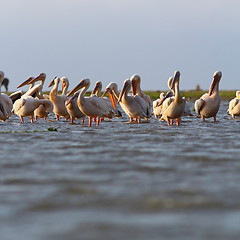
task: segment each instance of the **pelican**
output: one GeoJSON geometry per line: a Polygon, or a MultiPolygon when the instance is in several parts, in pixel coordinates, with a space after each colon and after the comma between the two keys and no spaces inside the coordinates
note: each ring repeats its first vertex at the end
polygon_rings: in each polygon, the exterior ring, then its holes
{"type": "MultiPolygon", "coordinates": [[[[72,124],[74,124],[74,120],[82,118],[82,123],[84,123],[85,114],[82,113],[79,108],[77,104],[78,92],[76,92],[72,98],[66,97],[65,105],[68,113],[69,113],[70,117],[70,120],[72,124]]],[[[59,80],[62,82],[62,95],[60,96],[65,96],[67,95],[67,91],[69,86],[69,81],[67,77],[63,77],[59,80]]]]}
{"type": "MultiPolygon", "coordinates": [[[[168,80],[168,87],[173,94],[174,95],[170,97],[173,99],[168,99],[168,103],[169,105],[172,100],[173,102],[175,92],[174,87],[175,86],[172,86],[173,77],[170,77],[168,80]]],[[[190,109],[187,101],[185,97],[182,97],[182,98],[185,102],[185,106],[183,114],[185,116],[193,116],[193,115],[190,109]]]]}
{"type": "MultiPolygon", "coordinates": [[[[173,124],[174,119],[176,119],[176,125],[180,125],[181,121],[181,117],[184,111],[185,106],[185,102],[182,98],[180,94],[179,87],[180,73],[179,71],[175,71],[173,79],[171,86],[171,88],[174,88],[175,95],[174,99],[164,111],[163,111],[161,119],[167,121],[169,126],[170,125],[173,124]]],[[[167,97],[166,95],[165,97],[167,97]]]]}
{"type": "Polygon", "coordinates": [[[73,124],[75,119],[79,119],[82,118],[82,123],[84,123],[85,114],[81,112],[78,106],[77,100],[78,98],[79,92],[75,92],[74,96],[68,99],[65,103],[67,110],[70,116],[71,122],[73,124]]]}
{"type": "Polygon", "coordinates": [[[120,90],[119,92],[118,87],[116,83],[112,82],[108,84],[105,91],[102,96],[103,97],[108,93],[110,92],[112,96],[113,94],[117,100],[118,99],[120,94],[120,90]]]}
{"type": "Polygon", "coordinates": [[[82,89],[79,94],[78,97],[78,106],[81,111],[89,118],[89,126],[92,126],[92,119],[97,118],[98,118],[98,120],[95,125],[99,125],[100,119],[105,117],[110,118],[112,118],[114,114],[111,109],[108,108],[104,102],[103,98],[94,96],[92,97],[86,97],[84,96],[90,85],[90,80],[88,79],[82,79],[78,85],[71,91],[66,95],[69,96],[74,93],[80,89],[82,89]]]}
{"type": "MultiPolygon", "coordinates": [[[[66,95],[62,94],[63,95],[58,95],[58,88],[60,81],[61,80],[57,77],[55,77],[50,83],[48,86],[49,87],[53,86],[52,90],[50,91],[49,98],[52,103],[53,103],[54,107],[53,111],[55,114],[57,120],[59,120],[61,116],[65,118],[67,121],[70,117],[70,116],[65,105],[65,102],[67,99],[66,95]]],[[[64,76],[63,78],[65,78],[64,76]]]]}
{"type": "MultiPolygon", "coordinates": [[[[107,107],[113,112],[114,112],[114,117],[120,117],[122,116],[121,112],[117,109],[116,100],[118,98],[114,97],[114,95],[112,91],[107,92],[110,94],[109,95],[109,98],[105,97],[106,93],[107,93],[106,90],[105,92],[102,96],[102,97],[104,100],[107,107]]],[[[95,86],[90,96],[93,96],[100,97],[100,93],[102,89],[102,83],[103,82],[100,81],[96,82],[95,86]]]]}
{"type": "Polygon", "coordinates": [[[236,91],[236,97],[229,102],[229,104],[228,113],[233,117],[231,118],[235,119],[235,116],[240,116],[240,91],[236,91]]]}
{"type": "Polygon", "coordinates": [[[11,112],[13,105],[12,101],[8,95],[4,93],[1,93],[1,89],[2,83],[4,79],[4,72],[0,71],[0,120],[5,121],[7,121],[11,115],[11,112]]]}
{"type": "MultiPolygon", "coordinates": [[[[51,101],[47,99],[46,100],[48,101],[48,105],[41,105],[36,109],[35,109],[34,114],[36,121],[39,118],[47,119],[49,113],[53,111],[53,105],[51,101]]],[[[42,89],[46,78],[46,74],[44,73],[40,73],[37,77],[31,80],[28,84],[33,84],[38,81],[40,81],[41,82],[37,85],[39,88],[39,94],[38,98],[41,99],[45,99],[43,95],[42,89]]]]}
{"type": "Polygon", "coordinates": [[[143,91],[141,89],[140,85],[141,81],[141,77],[138,75],[137,74],[133,75],[130,79],[130,80],[132,83],[132,92],[134,96],[137,95],[144,99],[144,101],[145,101],[147,105],[147,109],[149,117],[150,117],[151,109],[152,105],[152,101],[150,97],[150,96],[147,95],[143,93],[143,91]]]}
{"type": "MultiPolygon", "coordinates": [[[[110,102],[113,103],[113,107],[115,110],[115,117],[122,117],[122,113],[118,109],[116,103],[116,99],[118,99],[120,94],[120,90],[119,92],[118,87],[116,83],[112,82],[108,84],[106,88],[104,93],[103,93],[102,97],[105,97],[106,94],[109,93],[110,102]]],[[[121,103],[120,101],[120,105],[121,107],[121,103]]]]}
{"type": "Polygon", "coordinates": [[[199,114],[203,121],[205,121],[205,118],[208,118],[213,117],[215,122],[216,120],[216,116],[218,112],[220,105],[221,100],[219,94],[219,83],[222,76],[222,74],[220,71],[216,71],[213,76],[213,80],[210,86],[209,91],[209,92],[201,96],[201,98],[195,101],[195,110],[197,114],[199,114]]]}
{"type": "Polygon", "coordinates": [[[159,96],[159,98],[154,101],[153,102],[153,113],[156,118],[158,118],[162,116],[162,101],[166,99],[165,96],[165,95],[162,91],[159,96]]]}
{"type": "MultiPolygon", "coordinates": [[[[24,117],[29,116],[32,124],[34,121],[34,110],[38,108],[41,104],[46,108],[50,108],[50,104],[48,100],[44,99],[39,99],[42,90],[40,85],[33,86],[34,83],[30,83],[34,78],[33,77],[29,77],[25,82],[25,86],[28,82],[31,85],[29,90],[24,94],[22,95],[20,99],[16,100],[13,105],[13,109],[12,112],[20,117],[22,123],[24,123],[24,117]],[[34,98],[36,96],[39,98],[34,98]]],[[[22,86],[23,85],[19,85],[18,87],[22,86]]]]}
{"type": "Polygon", "coordinates": [[[147,118],[149,117],[148,106],[146,103],[146,101],[144,99],[137,95],[133,96],[128,96],[128,94],[131,88],[131,81],[128,79],[124,81],[124,85],[122,90],[119,96],[118,101],[120,104],[125,113],[129,116],[130,120],[130,124],[131,123],[133,122],[133,118],[136,118],[138,123],[140,123],[140,119],[143,118],[147,118]]]}

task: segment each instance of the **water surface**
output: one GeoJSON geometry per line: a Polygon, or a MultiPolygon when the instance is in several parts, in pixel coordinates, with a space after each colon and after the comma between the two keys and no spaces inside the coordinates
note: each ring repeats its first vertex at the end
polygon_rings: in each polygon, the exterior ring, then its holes
{"type": "Polygon", "coordinates": [[[64,121],[56,122],[52,115],[46,123],[43,119],[30,125],[29,120],[24,124],[14,115],[8,123],[0,123],[0,143],[1,147],[0,176],[0,210],[1,240],[43,240],[112,239],[116,240],[129,239],[172,239],[176,240],[209,239],[240,239],[240,163],[239,159],[240,147],[239,120],[232,120],[226,113],[228,102],[222,102],[217,123],[210,119],[204,122],[194,117],[184,117],[181,127],[171,126],[152,118],[149,123],[127,124],[126,116],[121,119],[103,122],[98,126],[89,127],[80,123],[73,125],[64,121]],[[58,131],[48,131],[49,127],[58,131]]]}

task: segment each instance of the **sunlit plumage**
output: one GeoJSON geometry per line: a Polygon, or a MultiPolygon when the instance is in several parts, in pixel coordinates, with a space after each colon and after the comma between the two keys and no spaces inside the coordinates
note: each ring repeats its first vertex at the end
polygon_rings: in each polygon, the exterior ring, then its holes
{"type": "Polygon", "coordinates": [[[235,119],[235,116],[240,116],[240,91],[236,91],[236,97],[229,102],[228,113],[233,117],[231,118],[235,119]]]}
{"type": "Polygon", "coordinates": [[[60,117],[64,117],[67,121],[70,117],[70,116],[65,105],[66,100],[67,102],[67,97],[64,93],[64,91],[67,92],[67,89],[68,85],[65,86],[65,89],[63,89],[63,94],[61,95],[58,94],[58,88],[60,81],[61,80],[57,77],[55,77],[48,86],[49,87],[53,86],[49,94],[49,98],[53,105],[54,106],[53,111],[55,115],[57,120],[60,120],[60,117]]]}
{"type": "Polygon", "coordinates": [[[216,120],[216,116],[218,112],[220,105],[221,100],[219,94],[219,83],[222,76],[222,74],[220,71],[216,71],[213,76],[213,80],[210,86],[209,91],[209,92],[201,96],[201,98],[195,101],[195,110],[198,115],[205,121],[206,118],[210,118],[213,117],[215,122],[216,120]]]}
{"type": "Polygon", "coordinates": [[[94,96],[92,97],[86,97],[84,96],[90,85],[90,80],[88,79],[82,79],[78,85],[71,91],[69,92],[67,96],[69,96],[74,93],[81,89],[80,93],[78,97],[78,106],[81,111],[89,118],[89,126],[93,125],[92,124],[92,120],[98,118],[97,125],[99,125],[100,119],[103,118],[111,118],[114,116],[114,112],[106,106],[105,102],[103,98],[94,96]]]}
{"type": "Polygon", "coordinates": [[[7,121],[11,115],[11,112],[13,105],[12,101],[7,94],[3,93],[1,93],[1,88],[4,77],[4,72],[0,71],[0,120],[5,121],[7,121]]]}
{"type": "Polygon", "coordinates": [[[176,118],[176,124],[179,125],[180,125],[181,121],[181,117],[184,111],[185,106],[185,102],[182,98],[180,94],[179,88],[180,72],[178,71],[177,70],[174,74],[173,80],[172,81],[171,88],[174,88],[174,92],[175,94],[174,98],[167,98],[171,100],[171,102],[168,106],[162,113],[162,118],[160,119],[167,121],[169,125],[173,124],[173,122],[176,118]]]}

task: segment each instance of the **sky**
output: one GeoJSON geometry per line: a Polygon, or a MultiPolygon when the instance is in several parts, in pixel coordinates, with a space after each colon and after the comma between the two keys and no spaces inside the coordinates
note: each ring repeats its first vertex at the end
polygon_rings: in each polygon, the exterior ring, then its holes
{"type": "Polygon", "coordinates": [[[167,90],[167,80],[177,70],[181,71],[180,90],[186,90],[195,89],[198,83],[203,90],[208,89],[215,71],[222,70],[222,78],[220,84],[220,90],[232,90],[239,89],[240,82],[238,72],[240,68],[240,12],[240,0],[203,0],[199,1],[189,0],[40,0],[1,0],[0,27],[1,31],[0,46],[1,51],[0,68],[10,80],[9,91],[16,91],[16,86],[31,76],[36,76],[43,71],[48,76],[43,90],[50,90],[47,86],[55,76],[67,76],[70,82],[70,90],[78,84],[81,79],[89,78],[91,82],[90,90],[94,88],[95,81],[102,81],[104,89],[109,82],[116,82],[121,90],[124,80],[135,74],[141,75],[141,89],[146,90],[167,90]]]}

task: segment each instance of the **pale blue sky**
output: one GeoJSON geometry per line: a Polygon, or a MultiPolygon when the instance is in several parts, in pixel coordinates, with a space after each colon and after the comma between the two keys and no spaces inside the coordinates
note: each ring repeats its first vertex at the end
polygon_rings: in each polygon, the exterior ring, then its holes
{"type": "Polygon", "coordinates": [[[223,74],[220,89],[240,89],[238,72],[240,68],[240,0],[203,0],[199,1],[189,0],[55,0],[1,0],[1,12],[0,16],[1,36],[0,42],[1,50],[1,60],[0,68],[10,80],[10,91],[16,90],[16,85],[22,82],[29,76],[35,76],[42,72],[46,73],[47,77],[45,89],[54,76],[67,76],[70,81],[70,90],[83,78],[91,78],[91,90],[95,81],[102,81],[104,87],[111,81],[116,82],[121,89],[123,81],[135,74],[139,74],[142,78],[142,90],[162,90],[167,89],[167,80],[176,69],[181,72],[180,89],[194,89],[198,83],[204,89],[208,89],[214,71],[221,70],[223,74]]]}

